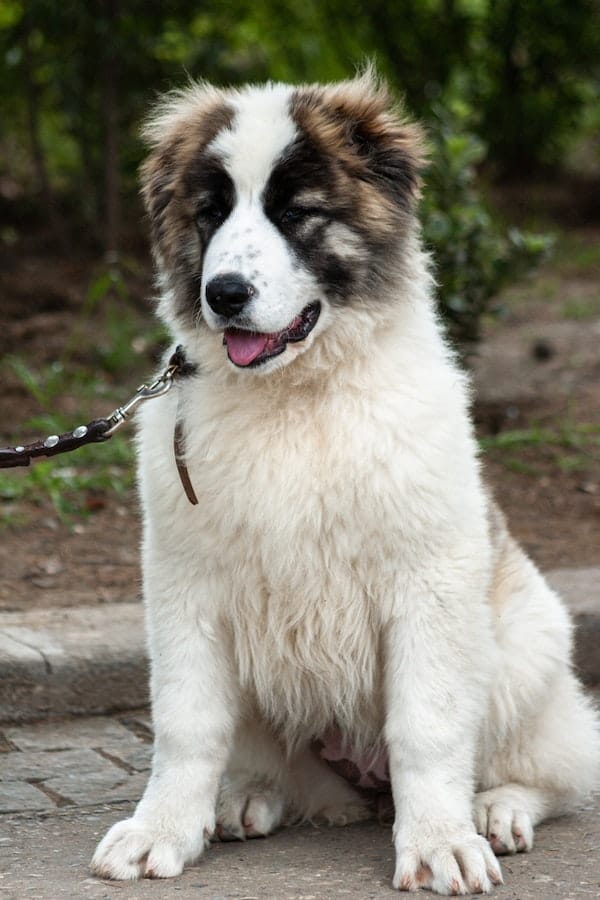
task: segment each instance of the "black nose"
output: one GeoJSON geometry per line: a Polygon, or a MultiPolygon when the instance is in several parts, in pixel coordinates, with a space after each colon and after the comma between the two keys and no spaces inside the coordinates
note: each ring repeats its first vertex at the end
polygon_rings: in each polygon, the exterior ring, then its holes
{"type": "Polygon", "coordinates": [[[214,312],[225,317],[231,317],[240,312],[255,292],[252,285],[238,276],[226,274],[211,279],[206,286],[206,298],[209,305],[214,312]]]}

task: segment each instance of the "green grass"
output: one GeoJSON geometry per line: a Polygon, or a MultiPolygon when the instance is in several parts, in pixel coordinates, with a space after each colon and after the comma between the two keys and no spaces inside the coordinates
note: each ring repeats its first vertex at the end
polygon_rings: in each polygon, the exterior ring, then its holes
{"type": "Polygon", "coordinates": [[[578,298],[573,298],[564,303],[562,310],[562,314],[564,318],[578,321],[583,321],[595,318],[600,314],[600,287],[597,294],[578,298]]]}
{"type": "Polygon", "coordinates": [[[590,466],[590,459],[600,458],[600,424],[592,423],[579,423],[567,420],[562,424],[550,427],[535,424],[528,428],[507,430],[493,436],[481,437],[479,443],[483,451],[499,459],[511,470],[528,474],[538,474],[529,452],[534,449],[551,458],[559,469],[564,472],[584,471],[590,466]]]}
{"type": "Polygon", "coordinates": [[[528,428],[502,431],[496,435],[483,437],[479,440],[483,450],[533,447],[543,445],[578,448],[600,446],[600,424],[594,423],[578,423],[567,420],[559,426],[545,427],[535,424],[528,428]]]}
{"type": "Polygon", "coordinates": [[[561,273],[582,276],[597,276],[600,270],[600,247],[596,240],[585,234],[579,234],[575,231],[567,231],[560,234],[554,246],[554,252],[553,263],[561,273]]]}
{"type": "MultiPolygon", "coordinates": [[[[33,461],[29,467],[0,470],[0,500],[2,504],[1,524],[8,526],[22,523],[24,503],[42,504],[49,501],[61,521],[68,523],[89,513],[90,495],[101,493],[122,497],[133,484],[133,452],[130,435],[119,433],[104,443],[86,446],[65,455],[33,461]]],[[[22,360],[13,357],[7,363],[38,404],[40,412],[19,424],[20,434],[13,434],[1,443],[19,443],[23,434],[34,435],[38,437],[70,431],[78,425],[87,423],[92,417],[90,403],[101,395],[105,400],[105,416],[128,395],[128,387],[123,387],[124,397],[115,399],[115,389],[98,376],[93,377],[78,368],[67,371],[55,364],[37,373],[22,360]],[[74,404],[75,410],[67,415],[55,410],[59,400],[68,396],[74,404]]]]}
{"type": "MultiPolygon", "coordinates": [[[[23,512],[18,504],[50,502],[61,521],[68,522],[87,513],[91,495],[101,493],[123,496],[133,483],[133,452],[130,435],[119,433],[104,443],[86,446],[65,455],[33,461],[29,467],[0,470],[0,498],[3,510],[0,520],[5,526],[16,524],[22,519],[23,512]]],[[[103,398],[103,415],[108,415],[115,406],[127,399],[130,389],[126,383],[122,388],[123,396],[116,398],[117,389],[98,374],[92,376],[86,370],[76,366],[68,369],[58,362],[44,368],[39,373],[18,357],[10,357],[5,364],[17,377],[39,408],[39,412],[19,424],[18,432],[3,439],[2,443],[20,443],[24,434],[38,437],[70,431],[78,425],[87,423],[94,415],[91,411],[92,401],[98,407],[98,396],[103,398]],[[68,396],[73,411],[68,414],[58,411],[59,402],[68,396]]]]}
{"type": "Polygon", "coordinates": [[[105,443],[84,447],[69,454],[35,462],[27,469],[0,470],[0,498],[3,508],[1,523],[5,526],[20,524],[24,519],[23,503],[42,504],[49,501],[61,521],[70,524],[74,519],[86,516],[90,511],[90,498],[99,494],[105,494],[109,500],[123,497],[134,484],[133,450],[130,437],[118,434],[105,443]]]}
{"type": "MultiPolygon", "coordinates": [[[[153,367],[151,360],[165,342],[165,331],[133,306],[127,280],[135,274],[135,262],[121,260],[119,264],[103,265],[91,280],[81,312],[75,321],[58,360],[40,367],[31,366],[22,356],[9,356],[0,364],[0,381],[5,373],[18,380],[37,408],[36,414],[15,426],[12,434],[2,433],[2,445],[22,442],[25,434],[41,438],[49,434],[66,432],[98,415],[106,415],[129,399],[140,382],[147,379],[153,367]]],[[[29,468],[0,470],[0,525],[11,526],[23,522],[30,504],[51,504],[61,521],[70,522],[89,513],[95,495],[104,494],[108,499],[122,497],[132,486],[134,479],[132,432],[126,428],[104,443],[87,446],[68,454],[32,463],[29,468]]]]}
{"type": "Polygon", "coordinates": [[[526,316],[528,306],[542,301],[562,319],[584,321],[600,315],[600,291],[596,287],[600,274],[600,247],[595,237],[584,232],[562,231],[553,235],[554,240],[551,257],[525,279],[511,286],[499,296],[496,307],[503,319],[514,311],[526,316]]]}

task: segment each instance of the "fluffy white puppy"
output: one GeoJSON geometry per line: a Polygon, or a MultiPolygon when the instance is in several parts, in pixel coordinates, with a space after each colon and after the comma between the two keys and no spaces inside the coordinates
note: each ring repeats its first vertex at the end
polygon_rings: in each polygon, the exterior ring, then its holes
{"type": "Polygon", "coordinates": [[[337,85],[294,87],[276,84],[221,91],[201,83],[165,98],[146,130],[153,151],[142,173],[161,293],[159,311],[197,371],[142,411],[139,436],[140,480],[145,526],[143,557],[155,740],[153,772],[135,815],[111,828],[94,855],[93,872],[115,879],[174,876],[200,855],[211,837],[266,835],[284,821],[319,820],[342,824],[370,814],[369,796],[339,776],[314,750],[314,741],[334,738],[352,760],[386,754],[395,810],[396,889],[413,891],[424,885],[444,895],[487,891],[502,879],[495,853],[530,850],[536,822],[574,808],[594,786],[599,756],[597,721],[570,668],[571,624],[562,603],[510,536],[482,483],[469,411],[469,384],[441,335],[415,211],[422,154],[420,132],[395,112],[386,91],[369,74],[337,85]],[[192,507],[182,489],[172,453],[176,420],[185,436],[185,460],[200,504],[192,507]]]}

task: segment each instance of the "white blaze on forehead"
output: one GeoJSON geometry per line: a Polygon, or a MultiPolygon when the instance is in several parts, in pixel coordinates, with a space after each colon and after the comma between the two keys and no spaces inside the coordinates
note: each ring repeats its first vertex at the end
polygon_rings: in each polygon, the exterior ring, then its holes
{"type": "Polygon", "coordinates": [[[297,134],[297,128],[289,113],[289,102],[293,89],[284,85],[269,85],[264,88],[250,88],[235,95],[231,101],[236,113],[231,127],[219,133],[207,149],[207,153],[217,155],[234,183],[236,196],[233,209],[209,241],[204,257],[201,290],[203,318],[210,327],[221,331],[225,323],[208,305],[205,286],[215,277],[234,274],[252,285],[253,294],[243,311],[243,328],[262,334],[280,332],[298,317],[307,305],[321,299],[322,291],[315,277],[295,257],[282,233],[267,216],[262,203],[262,195],[275,165],[297,134]]]}
{"type": "Polygon", "coordinates": [[[261,194],[277,161],[286,147],[293,141],[298,131],[289,113],[289,102],[293,89],[287,85],[273,84],[265,87],[248,89],[237,96],[233,103],[236,113],[231,128],[221,132],[207,148],[208,152],[219,156],[235,185],[238,196],[246,194],[254,197],[261,194]]]}

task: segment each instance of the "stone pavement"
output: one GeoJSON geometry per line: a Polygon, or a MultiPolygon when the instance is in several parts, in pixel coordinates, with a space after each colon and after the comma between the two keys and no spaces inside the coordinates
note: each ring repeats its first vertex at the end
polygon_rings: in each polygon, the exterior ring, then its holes
{"type": "MultiPolygon", "coordinates": [[[[398,896],[391,888],[393,861],[390,828],[369,822],[343,828],[287,828],[265,840],[213,845],[199,864],[186,870],[182,876],[171,881],[105,882],[90,875],[88,865],[96,844],[111,824],[130,814],[142,790],[150,763],[151,735],[146,713],[137,712],[120,716],[87,718],[3,728],[0,736],[0,896],[5,900],[59,900],[63,898],[99,900],[268,900],[332,900],[344,897],[360,900],[398,896]]],[[[576,815],[544,824],[539,828],[533,853],[503,860],[505,886],[495,890],[494,897],[524,900],[580,900],[600,897],[600,801],[594,801],[576,815]]]]}
{"type": "Polygon", "coordinates": [[[19,812],[46,813],[59,809],[88,807],[101,803],[112,803],[138,799],[142,793],[150,766],[152,735],[147,715],[142,713],[127,716],[83,718],[0,728],[0,815],[19,812]]]}

